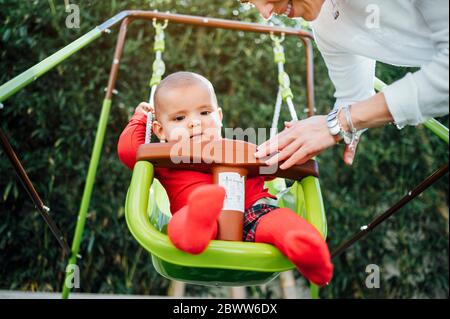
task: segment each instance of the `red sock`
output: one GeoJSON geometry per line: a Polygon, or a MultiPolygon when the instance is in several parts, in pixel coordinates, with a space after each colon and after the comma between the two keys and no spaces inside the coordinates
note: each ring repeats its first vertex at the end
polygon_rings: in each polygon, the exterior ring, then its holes
{"type": "Polygon", "coordinates": [[[179,249],[192,254],[201,254],[207,247],[210,240],[215,239],[218,229],[217,224],[217,220],[222,209],[225,196],[225,189],[216,185],[206,185],[198,188],[190,194],[187,205],[174,214],[168,226],[168,235],[173,244],[179,249]]]}
{"type": "Polygon", "coordinates": [[[262,217],[256,229],[255,240],[257,242],[269,243],[275,246],[294,263],[299,271],[310,281],[317,285],[322,286],[330,282],[333,275],[333,268],[329,251],[326,243],[318,231],[312,225],[289,209],[282,208],[273,211],[262,217]]]}

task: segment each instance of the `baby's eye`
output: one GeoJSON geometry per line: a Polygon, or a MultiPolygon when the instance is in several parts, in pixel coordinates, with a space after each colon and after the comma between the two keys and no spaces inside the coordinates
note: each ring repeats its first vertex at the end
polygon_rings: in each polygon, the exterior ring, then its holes
{"type": "Polygon", "coordinates": [[[210,114],[212,112],[208,111],[203,111],[200,113],[202,116],[206,116],[210,114]]]}
{"type": "Polygon", "coordinates": [[[177,116],[173,119],[176,121],[183,121],[185,118],[185,116],[177,116]]]}

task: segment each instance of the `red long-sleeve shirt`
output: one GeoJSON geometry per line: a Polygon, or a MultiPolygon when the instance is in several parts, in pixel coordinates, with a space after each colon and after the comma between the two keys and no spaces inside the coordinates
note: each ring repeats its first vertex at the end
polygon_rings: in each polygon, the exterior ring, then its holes
{"type": "MultiPolygon", "coordinates": [[[[171,212],[175,213],[180,209],[187,204],[187,200],[192,191],[201,185],[213,184],[213,175],[189,170],[179,170],[160,168],[155,168],[155,176],[161,183],[164,187],[170,200],[171,212]]],[[[136,156],[139,146],[145,142],[146,126],[147,115],[143,113],[135,113],[122,133],[119,139],[118,146],[118,154],[121,161],[132,170],[136,162],[136,156]]],[[[267,189],[264,189],[264,177],[260,176],[246,179],[245,192],[245,209],[249,208],[258,200],[266,197],[277,198],[268,193],[267,189]]]]}

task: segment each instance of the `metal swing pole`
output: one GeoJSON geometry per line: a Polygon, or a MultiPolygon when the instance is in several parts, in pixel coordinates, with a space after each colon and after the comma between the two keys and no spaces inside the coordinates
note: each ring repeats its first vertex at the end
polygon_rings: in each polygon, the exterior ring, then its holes
{"type": "Polygon", "coordinates": [[[370,224],[366,226],[362,226],[360,231],[340,245],[338,247],[332,254],[333,259],[339,256],[346,250],[357,242],[365,237],[372,231],[377,227],[384,222],[389,218],[396,213],[403,207],[417,197],[441,178],[449,172],[449,164],[447,163],[442,167],[435,172],[412,190],[393,206],[385,212],[373,220],[370,224]]]}
{"type": "Polygon", "coordinates": [[[86,219],[96,175],[97,170],[105,136],[107,124],[112,103],[112,99],[118,75],[120,62],[123,52],[128,26],[131,20],[129,18],[125,18],[122,23],[119,34],[114,57],[110,74],[108,86],[106,90],[106,95],[104,100],[97,130],[90,163],[81,203],[74,237],[72,245],[71,255],[66,270],[63,287],[62,298],[66,300],[69,296],[71,288],[69,284],[72,274],[67,271],[77,265],[77,259],[80,258],[79,251],[86,219]]]}
{"type": "Polygon", "coordinates": [[[5,153],[13,166],[18,177],[26,191],[44,220],[50,229],[55,238],[56,238],[64,253],[69,255],[70,249],[65,239],[63,234],[49,214],[50,209],[46,206],[44,204],[20,161],[18,157],[14,151],[2,129],[0,127],[0,143],[5,153]]]}

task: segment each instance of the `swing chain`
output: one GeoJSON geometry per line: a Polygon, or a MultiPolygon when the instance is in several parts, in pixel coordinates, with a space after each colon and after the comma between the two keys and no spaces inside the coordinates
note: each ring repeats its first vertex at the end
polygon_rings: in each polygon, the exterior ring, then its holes
{"type": "Polygon", "coordinates": [[[275,63],[278,67],[278,77],[279,87],[276,105],[273,119],[272,123],[271,134],[272,137],[275,136],[280,115],[281,108],[283,101],[287,103],[291,117],[293,121],[297,121],[298,119],[293,102],[294,95],[290,87],[290,80],[289,76],[285,70],[286,57],[285,52],[284,46],[282,44],[285,39],[285,34],[282,32],[280,36],[276,36],[272,31],[270,37],[273,42],[274,60],[275,63]]]}
{"type": "Polygon", "coordinates": [[[275,63],[279,66],[279,77],[278,77],[280,89],[282,95],[283,101],[287,101],[288,98],[293,99],[294,97],[293,93],[290,87],[290,79],[288,74],[284,70],[284,64],[286,63],[286,59],[284,47],[282,45],[285,39],[285,34],[283,33],[279,36],[275,36],[272,31],[270,36],[274,44],[274,59],[275,63]]]}
{"type": "Polygon", "coordinates": [[[281,45],[281,43],[283,43],[285,39],[285,33],[281,33],[281,36],[276,36],[273,31],[272,33],[271,31],[270,36],[271,40],[276,43],[276,44],[281,45]]]}
{"type": "Polygon", "coordinates": [[[153,71],[152,73],[152,77],[148,86],[152,87],[158,85],[161,81],[164,74],[166,70],[164,61],[162,59],[162,54],[165,50],[165,36],[164,31],[168,25],[168,20],[165,20],[164,25],[157,22],[156,17],[153,21],[153,25],[156,30],[155,41],[153,50],[156,54],[156,58],[152,66],[153,71]]]}
{"type": "MultiPolygon", "coordinates": [[[[154,96],[157,86],[161,83],[162,78],[166,71],[166,67],[162,56],[165,50],[165,35],[164,31],[168,25],[168,19],[165,20],[164,24],[158,23],[156,17],[153,21],[153,25],[156,31],[154,42],[154,46],[153,50],[155,53],[155,60],[152,65],[152,76],[149,85],[151,89],[149,100],[150,105],[154,107],[154,96]]],[[[152,124],[154,119],[152,113],[148,111],[147,116],[147,122],[146,129],[145,144],[151,143],[152,128],[152,124]]]]}
{"type": "Polygon", "coordinates": [[[168,27],[168,23],[169,21],[167,18],[164,22],[164,24],[162,24],[158,23],[156,18],[153,19],[153,24],[154,28],[158,31],[159,30],[163,31],[164,30],[168,27]]]}

